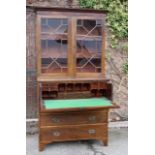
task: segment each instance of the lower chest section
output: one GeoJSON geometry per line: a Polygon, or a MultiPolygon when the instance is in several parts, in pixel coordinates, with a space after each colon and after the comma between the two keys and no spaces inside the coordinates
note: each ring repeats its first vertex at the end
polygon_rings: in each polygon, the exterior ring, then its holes
{"type": "Polygon", "coordinates": [[[45,143],[51,142],[54,141],[64,141],[71,140],[90,139],[101,139],[101,137],[107,137],[108,123],[108,110],[100,110],[98,111],[88,111],[60,113],[41,113],[40,116],[40,140],[45,143]]]}

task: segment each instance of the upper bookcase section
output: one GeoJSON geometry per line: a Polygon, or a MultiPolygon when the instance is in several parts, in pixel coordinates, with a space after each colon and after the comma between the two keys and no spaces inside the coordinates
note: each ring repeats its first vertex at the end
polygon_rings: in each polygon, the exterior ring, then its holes
{"type": "Polygon", "coordinates": [[[91,76],[91,78],[100,78],[105,77],[105,17],[106,13],[105,11],[101,11],[81,9],[73,9],[51,8],[35,8],[36,14],[36,43],[38,59],[38,76],[42,76],[61,77],[88,78],[91,76]]]}

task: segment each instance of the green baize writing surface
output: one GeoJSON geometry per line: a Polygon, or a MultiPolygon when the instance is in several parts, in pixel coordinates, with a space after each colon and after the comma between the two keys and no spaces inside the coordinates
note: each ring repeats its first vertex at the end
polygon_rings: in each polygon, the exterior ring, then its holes
{"type": "Polygon", "coordinates": [[[97,107],[112,106],[112,105],[111,101],[106,98],[102,97],[100,98],[95,98],[79,99],[67,99],[51,100],[43,100],[43,102],[45,109],[57,109],[72,108],[82,108],[97,107]]]}

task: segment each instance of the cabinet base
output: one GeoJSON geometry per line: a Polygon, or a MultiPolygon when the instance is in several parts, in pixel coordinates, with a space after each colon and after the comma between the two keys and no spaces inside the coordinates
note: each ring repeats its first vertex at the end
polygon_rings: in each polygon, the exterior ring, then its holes
{"type": "MultiPolygon", "coordinates": [[[[46,145],[51,143],[53,142],[48,142],[50,143],[39,143],[39,149],[40,153],[42,151],[44,151],[46,145]]],[[[104,146],[108,146],[108,140],[107,139],[103,139],[101,140],[104,146]]]]}
{"type": "Polygon", "coordinates": [[[43,151],[44,149],[46,144],[42,143],[39,143],[39,151],[43,151]]]}

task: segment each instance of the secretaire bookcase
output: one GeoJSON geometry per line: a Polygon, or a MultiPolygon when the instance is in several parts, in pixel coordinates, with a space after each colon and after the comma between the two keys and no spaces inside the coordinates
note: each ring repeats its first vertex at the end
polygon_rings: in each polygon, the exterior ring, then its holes
{"type": "Polygon", "coordinates": [[[110,80],[106,79],[105,70],[105,12],[101,11],[77,9],[43,8],[36,8],[36,40],[37,62],[37,99],[39,110],[39,150],[42,151],[46,144],[54,142],[63,141],[85,140],[92,139],[98,139],[103,141],[104,145],[108,145],[108,113],[110,108],[119,107],[112,102],[112,85],[110,80]]]}

